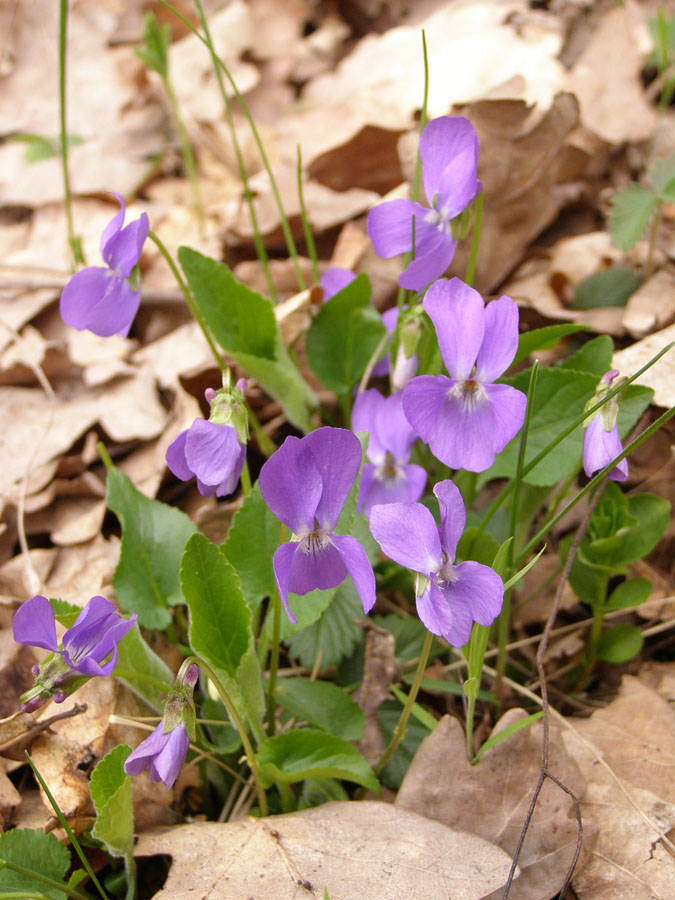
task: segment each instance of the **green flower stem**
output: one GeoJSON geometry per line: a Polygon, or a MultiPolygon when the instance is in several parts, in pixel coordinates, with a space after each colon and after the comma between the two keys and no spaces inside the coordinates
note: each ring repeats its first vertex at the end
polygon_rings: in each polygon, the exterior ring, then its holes
{"type": "Polygon", "coordinates": [[[373,768],[375,775],[379,776],[393,755],[399,744],[405,736],[407,723],[419,690],[433,641],[433,634],[427,631],[412,685],[405,704],[398,722],[394,729],[392,737],[380,758],[373,768]]]}
{"type": "MultiPolygon", "coordinates": [[[[293,239],[288,219],[283,208],[279,191],[263,144],[260,135],[243,96],[240,92],[227,66],[216,54],[208,29],[207,21],[203,11],[201,0],[195,1],[206,37],[202,36],[187,18],[180,14],[168,0],[160,0],[163,6],[171,11],[207,46],[211,53],[214,66],[223,72],[230,83],[243,112],[248,121],[250,127],[264,166],[268,174],[272,190],[280,217],[282,229],[290,258],[292,259],[297,281],[301,291],[307,287],[299,265],[297,249],[293,239]]],[[[229,107],[229,99],[226,105],[229,107]]]]}
{"type": "MultiPolygon", "coordinates": [[[[626,386],[637,379],[675,346],[675,342],[671,342],[653,357],[633,375],[620,385],[611,390],[597,403],[577,417],[573,422],[551,441],[523,468],[522,473],[523,478],[562,441],[588,418],[600,409],[611,399],[625,389],[626,386]]],[[[483,532],[487,524],[514,488],[514,482],[510,481],[495,499],[479,523],[475,539],[476,541],[483,532]]],[[[622,454],[618,459],[623,459],[626,454],[622,454]]],[[[650,434],[653,432],[648,429],[650,434]]]]}
{"type": "Polygon", "coordinates": [[[522,549],[515,561],[517,565],[537,544],[585,495],[594,490],[600,482],[619,462],[625,458],[675,415],[675,407],[671,407],[637,437],[613,460],[604,468],[598,472],[578,494],[558,513],[548,520],[536,534],[522,549]]]}
{"type": "Polygon", "coordinates": [[[308,254],[311,260],[314,283],[319,284],[319,274],[317,250],[308,216],[304,199],[302,172],[302,165],[301,148],[299,144],[297,146],[297,184],[299,203],[303,229],[308,254]]]}
{"type": "Polygon", "coordinates": [[[601,635],[604,616],[603,611],[597,607],[592,607],[593,619],[592,625],[589,633],[587,651],[586,650],[587,660],[582,673],[576,686],[576,691],[580,692],[584,690],[589,680],[597,660],[597,653],[599,640],[601,635]]]}
{"type": "Polygon", "coordinates": [[[227,368],[223,358],[220,353],[195,301],[188,286],[183,279],[167,248],[155,232],[150,230],[148,236],[155,244],[169,266],[184,297],[188,307],[201,329],[221,372],[225,373],[227,368]]]}
{"type": "Polygon", "coordinates": [[[483,192],[481,191],[476,198],[471,248],[464,279],[469,286],[473,286],[477,262],[482,226],[483,200],[483,192]]]}
{"type": "Polygon", "coordinates": [[[190,140],[180,110],[179,103],[168,76],[162,79],[167,95],[178,134],[185,171],[190,184],[194,208],[199,224],[201,236],[205,235],[205,217],[194,154],[190,140]]]}
{"type": "Polygon", "coordinates": [[[275,444],[271,438],[265,433],[256,415],[248,402],[245,398],[244,401],[251,429],[256,437],[259,449],[264,456],[269,458],[277,449],[275,444]]]}
{"type": "Polygon", "coordinates": [[[245,457],[241,475],[241,481],[244,497],[248,495],[252,487],[250,473],[247,460],[245,457]]]}
{"type": "MultiPolygon", "coordinates": [[[[35,892],[22,891],[20,892],[0,892],[0,900],[52,900],[47,895],[35,892]]],[[[3,867],[0,863],[0,869],[3,867]]]]}
{"type": "Polygon", "coordinates": [[[261,264],[270,296],[274,301],[278,302],[278,296],[269,266],[268,258],[263,239],[261,234],[253,201],[253,193],[249,186],[248,177],[233,119],[231,105],[223,80],[221,70],[221,62],[215,50],[201,0],[195,0],[204,34],[203,38],[188,19],[187,19],[165,0],[160,0],[165,7],[173,12],[204,44],[210,52],[214,70],[225,109],[226,119],[231,138],[244,195],[248,208],[256,254],[261,264]]]}
{"type": "Polygon", "coordinates": [[[137,869],[134,855],[133,848],[124,856],[125,867],[127,882],[127,888],[125,900],[134,900],[136,895],[137,881],[137,869]]]}
{"type": "MultiPolygon", "coordinates": [[[[270,737],[274,736],[276,728],[276,694],[280,649],[281,600],[278,589],[275,588],[272,599],[273,609],[273,622],[267,698],[267,729],[270,737]]],[[[286,538],[282,536],[282,544],[286,538]]],[[[282,531],[287,530],[282,525],[282,531]]]]}
{"type": "MultiPolygon", "coordinates": [[[[48,799],[59,821],[69,838],[89,877],[103,900],[108,900],[106,893],[101,885],[68,822],[60,809],[48,787],[34,763],[29,753],[25,750],[25,757],[41,787],[48,799]]],[[[80,900],[91,900],[89,898],[77,891],[58,885],[60,891],[69,890],[70,894],[80,900]]],[[[34,873],[28,873],[33,877],[51,886],[57,884],[43,876],[39,877],[34,873]]],[[[20,871],[15,866],[15,871],[20,871]]],[[[11,865],[5,861],[5,865],[11,865]]]]}
{"type": "Polygon", "coordinates": [[[62,172],[64,188],[64,201],[69,245],[72,253],[74,265],[85,264],[85,261],[79,237],[75,236],[72,212],[72,200],[70,184],[68,161],[68,139],[66,123],[66,79],[67,43],[68,0],[60,0],[59,25],[59,90],[60,132],[62,172]]]}
{"type": "Polygon", "coordinates": [[[389,338],[389,334],[385,331],[368,361],[362,377],[358,385],[357,394],[361,393],[366,389],[367,384],[380,357],[386,346],[387,341],[389,338]]]}
{"type": "MultiPolygon", "coordinates": [[[[513,495],[511,509],[509,534],[511,538],[507,552],[507,578],[513,574],[514,547],[518,520],[518,513],[525,455],[531,420],[534,396],[536,388],[539,366],[539,361],[535,360],[531,372],[527,395],[527,402],[524,423],[521,432],[516,474],[514,480],[513,495]]],[[[511,608],[511,591],[507,590],[505,594],[502,610],[499,616],[497,626],[498,652],[496,667],[498,673],[495,691],[498,699],[501,695],[502,680],[505,672],[506,658],[506,647],[508,640],[510,628],[511,608]]]]}
{"type": "MultiPolygon", "coordinates": [[[[46,876],[9,861],[0,859],[0,871],[5,868],[39,882],[79,900],[90,900],[87,895],[67,886],[65,883],[57,881],[46,876]]],[[[41,898],[45,896],[38,893],[33,894],[23,891],[18,893],[10,892],[0,894],[0,896],[7,898],[19,898],[36,897],[41,898]]]]}
{"type": "Polygon", "coordinates": [[[239,734],[247,761],[256,785],[260,812],[263,817],[268,816],[268,808],[266,795],[259,778],[257,761],[245,727],[235,707],[224,688],[220,680],[210,665],[200,658],[194,656],[188,658],[182,663],[181,671],[186,670],[190,664],[195,663],[203,670],[214,685],[226,709],[234,726],[239,734]]]}

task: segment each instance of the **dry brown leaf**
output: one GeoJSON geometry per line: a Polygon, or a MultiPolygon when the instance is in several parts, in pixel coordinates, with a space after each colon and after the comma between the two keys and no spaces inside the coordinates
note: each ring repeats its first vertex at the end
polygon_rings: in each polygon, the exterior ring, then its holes
{"type": "MultiPolygon", "coordinates": [[[[625,375],[631,375],[637,371],[655,355],[675,339],[675,323],[646,337],[629,347],[614,354],[611,365],[625,375]]],[[[653,404],[667,408],[675,405],[675,354],[672,349],[640,377],[637,383],[651,387],[654,391],[653,404]]]]}
{"type": "Polygon", "coordinates": [[[45,582],[43,592],[48,596],[56,596],[68,602],[83,606],[90,597],[103,591],[104,587],[110,585],[114,571],[119,560],[120,546],[119,538],[112,536],[106,539],[99,533],[95,539],[86,543],[59,548],[55,562],[45,582]]]}
{"type": "Polygon", "coordinates": [[[564,745],[577,762],[590,785],[582,803],[583,822],[599,829],[598,839],[587,867],[576,875],[573,884],[580,900],[625,900],[669,900],[675,880],[675,860],[659,838],[659,834],[669,834],[675,826],[675,794],[674,757],[675,713],[663,697],[636,678],[624,676],[619,696],[606,709],[597,711],[587,720],[573,720],[574,729],[563,733],[564,745]],[[598,763],[598,752],[606,764],[598,763]]]}
{"type": "Polygon", "coordinates": [[[4,831],[12,820],[14,811],[22,803],[22,797],[4,771],[0,771],[0,831],[4,831]]]}
{"type": "Polygon", "coordinates": [[[363,677],[361,686],[354,695],[354,699],[363,709],[366,719],[364,733],[358,744],[361,753],[372,765],[378,760],[385,748],[384,736],[376,711],[382,702],[391,696],[390,685],[398,680],[399,668],[395,653],[395,639],[393,633],[366,620],[366,637],[363,668],[363,677]]]}
{"type": "Polygon", "coordinates": [[[364,900],[448,900],[479,900],[505,883],[510,861],[504,852],[483,839],[380,802],[341,803],[333,802],[306,811],[262,819],[249,818],[237,823],[197,823],[141,836],[136,848],[137,855],[171,854],[173,861],[167,882],[155,900],[182,900],[188,892],[206,900],[271,900],[314,897],[320,900],[326,889],[332,900],[360,897],[364,900]],[[210,865],[204,866],[204,847],[208,845],[210,865]]]}
{"type": "Polygon", "coordinates": [[[641,71],[652,45],[647,26],[648,9],[630,0],[607,11],[589,42],[567,77],[567,88],[576,94],[580,102],[582,121],[591,130],[610,143],[636,142],[649,138],[655,127],[657,119],[655,108],[648,103],[641,81],[641,71]]]}
{"type": "MultiPolygon", "coordinates": [[[[22,602],[34,593],[34,589],[31,584],[32,575],[28,571],[26,558],[22,555],[16,555],[0,567],[0,604],[14,603],[18,601],[22,602]]],[[[44,584],[53,566],[58,554],[56,548],[36,548],[30,550],[30,567],[37,575],[40,583],[44,584]]]]}
{"type": "Polygon", "coordinates": [[[629,299],[624,312],[623,324],[627,331],[635,338],[642,338],[647,334],[661,328],[675,320],[675,272],[670,268],[662,268],[636,290],[629,299]]]}
{"type": "MultiPolygon", "coordinates": [[[[465,737],[458,721],[446,715],[419,747],[398,793],[396,805],[428,816],[439,821],[472,831],[498,844],[510,855],[514,852],[539,774],[541,758],[542,729],[539,723],[514,734],[484,753],[478,765],[472,766],[466,757],[465,737]]],[[[519,861],[521,873],[511,892],[512,900],[550,900],[551,894],[561,886],[573,855],[577,837],[577,827],[569,798],[556,785],[546,780],[519,861]]],[[[557,729],[551,728],[549,769],[579,797],[584,794],[585,783],[574,761],[565,753],[557,729]]],[[[494,728],[499,731],[507,722],[525,716],[524,711],[511,710],[494,728]]],[[[584,837],[584,857],[589,851],[593,836],[586,830],[584,837]]]]}

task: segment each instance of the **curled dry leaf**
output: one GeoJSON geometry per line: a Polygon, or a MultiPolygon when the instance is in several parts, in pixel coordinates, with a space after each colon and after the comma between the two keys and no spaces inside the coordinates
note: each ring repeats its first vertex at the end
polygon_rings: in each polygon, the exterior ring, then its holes
{"type": "MultiPolygon", "coordinates": [[[[497,844],[510,854],[514,852],[540,771],[542,731],[539,723],[515,733],[484,753],[477,765],[472,766],[466,757],[465,737],[458,721],[446,715],[422,743],[414,758],[397,796],[396,806],[423,814],[439,821],[472,831],[497,844]]],[[[519,859],[521,872],[512,890],[512,900],[548,900],[562,884],[574,853],[577,837],[577,825],[569,797],[551,782],[546,780],[519,859]]],[[[557,729],[551,728],[549,769],[579,797],[584,791],[585,783],[577,766],[564,750],[557,729]]],[[[495,725],[495,732],[509,722],[524,716],[524,711],[511,710],[495,725]]],[[[582,862],[592,847],[593,833],[585,829],[582,862]]]]}
{"type": "Polygon", "coordinates": [[[188,892],[205,900],[276,900],[280,898],[323,898],[325,889],[332,900],[357,897],[368,900],[434,900],[479,900],[505,883],[510,861],[504,852],[482,838],[450,828],[410,812],[379,802],[342,803],[332,802],[310,810],[264,819],[249,818],[238,823],[197,823],[141,836],[136,848],[137,855],[171,854],[173,862],[167,882],[155,900],[183,900],[188,892]],[[204,866],[204,847],[209,846],[210,866],[204,866]]]}
{"type": "Polygon", "coordinates": [[[359,750],[371,764],[375,763],[385,749],[384,738],[376,710],[384,700],[390,697],[390,685],[398,680],[399,668],[395,653],[395,639],[393,633],[366,620],[366,641],[365,646],[362,685],[354,695],[354,699],[362,708],[366,717],[364,733],[359,743],[359,750]]]}
{"type": "Polygon", "coordinates": [[[675,874],[675,860],[670,849],[659,837],[664,834],[672,836],[675,818],[675,713],[666,699],[635,677],[624,676],[619,696],[604,709],[596,712],[587,720],[573,720],[573,730],[565,730],[563,737],[566,749],[577,762],[590,786],[581,804],[584,823],[598,828],[598,839],[587,867],[576,875],[573,884],[580,900],[625,900],[666,900],[671,897],[675,874]],[[606,765],[597,762],[600,755],[606,765]]]}
{"type": "MultiPolygon", "coordinates": [[[[634,373],[649,361],[652,357],[675,339],[675,323],[646,337],[629,347],[614,354],[611,367],[618,369],[621,374],[629,375],[634,373]]],[[[654,391],[653,404],[666,408],[675,405],[675,353],[672,348],[658,362],[644,373],[636,383],[651,387],[654,391]]]]}

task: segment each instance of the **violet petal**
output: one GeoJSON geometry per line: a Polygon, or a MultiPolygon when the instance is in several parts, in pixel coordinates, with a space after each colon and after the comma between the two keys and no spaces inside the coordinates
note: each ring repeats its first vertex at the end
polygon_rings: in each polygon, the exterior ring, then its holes
{"type": "Polygon", "coordinates": [[[420,620],[431,633],[440,636],[444,636],[452,631],[454,623],[452,610],[445,597],[435,582],[433,579],[427,583],[426,588],[421,594],[416,597],[416,607],[420,620]]]}
{"type": "Polygon", "coordinates": [[[371,389],[360,392],[357,396],[353,405],[351,422],[354,433],[363,432],[369,433],[369,439],[367,451],[367,458],[374,463],[380,463],[384,461],[387,448],[380,443],[377,427],[378,414],[386,402],[385,398],[377,389],[371,389]]]}
{"type": "Polygon", "coordinates": [[[123,226],[125,215],[125,202],[123,196],[115,192],[111,192],[115,197],[120,205],[120,209],[105,227],[101,235],[100,242],[100,252],[103,259],[108,263],[106,248],[108,244],[121,230],[123,226]]]}
{"type": "Polygon", "coordinates": [[[21,604],[14,616],[13,623],[13,636],[16,643],[25,644],[56,652],[58,648],[55,625],[55,617],[49,600],[41,595],[37,595],[21,604]]]}
{"type": "Polygon", "coordinates": [[[173,786],[186,759],[190,741],[184,724],[181,722],[167,734],[164,735],[167,739],[163,749],[149,760],[149,771],[152,781],[162,781],[168,789],[173,786]]]}
{"type": "Polygon", "coordinates": [[[139,260],[143,246],[149,231],[149,222],[147,214],[143,213],[139,218],[111,237],[106,244],[104,258],[108,265],[124,278],[128,278],[139,260]]]}
{"type": "Polygon", "coordinates": [[[336,525],[345,502],[359,471],[362,453],[360,442],[354,433],[346,429],[330,427],[322,427],[308,434],[302,441],[311,454],[322,481],[322,492],[314,513],[322,531],[332,531],[336,525]]]}
{"type": "Polygon", "coordinates": [[[481,186],[477,178],[477,156],[473,147],[467,147],[456,155],[445,169],[441,177],[436,206],[443,216],[450,220],[461,213],[475,197],[481,186]]]}
{"type": "Polygon", "coordinates": [[[483,300],[479,293],[457,278],[436,282],[428,291],[424,300],[424,308],[434,324],[442,357],[449,374],[458,380],[466,380],[471,377],[473,368],[483,340],[485,312],[483,300]]]}
{"type": "Polygon", "coordinates": [[[168,467],[173,474],[182,481],[188,481],[193,477],[193,473],[187,463],[185,452],[185,448],[188,431],[186,428],[171,442],[167,448],[165,456],[168,467]]]}
{"type": "Polygon", "coordinates": [[[448,562],[453,562],[455,558],[457,545],[465,527],[466,515],[464,503],[460,491],[452,481],[448,479],[436,484],[433,491],[439,503],[441,522],[439,533],[442,549],[448,562]]]}
{"type": "Polygon", "coordinates": [[[479,151],[479,143],[474,127],[467,118],[459,116],[443,116],[431,120],[424,129],[420,138],[419,148],[425,191],[430,206],[435,196],[441,193],[443,175],[458,155],[469,149],[476,158],[479,151]]]}
{"type": "Polygon", "coordinates": [[[453,259],[457,243],[452,238],[450,234],[437,230],[433,244],[429,241],[419,245],[416,241],[415,258],[408,265],[399,278],[398,284],[409,290],[420,291],[444,274],[453,259]]]}
{"type": "Polygon", "coordinates": [[[437,234],[436,225],[426,222],[430,211],[419,203],[404,199],[382,202],[369,211],[367,221],[367,230],[377,255],[386,258],[410,251],[412,247],[413,219],[415,231],[415,244],[416,248],[437,234]]]}
{"type": "Polygon", "coordinates": [[[482,625],[489,626],[499,614],[502,607],[504,590],[502,581],[498,574],[491,568],[474,561],[467,561],[452,569],[456,580],[450,583],[446,590],[446,595],[453,604],[462,602],[468,606],[472,619],[482,625]]]}
{"type": "Polygon", "coordinates": [[[408,383],[403,392],[402,403],[406,418],[416,432],[427,445],[436,435],[448,392],[452,389],[454,382],[442,375],[437,376],[423,375],[414,378],[408,383]]]}
{"type": "Polygon", "coordinates": [[[127,758],[124,764],[124,769],[125,773],[133,777],[139,775],[148,765],[149,760],[161,752],[168,740],[168,735],[163,734],[163,722],[161,721],[151,734],[138,745],[127,758]]]}
{"type": "Polygon", "coordinates": [[[190,469],[204,484],[217,486],[231,477],[234,467],[239,461],[241,447],[235,428],[228,424],[219,424],[203,419],[196,419],[189,428],[185,444],[185,458],[190,469]]]}
{"type": "Polygon", "coordinates": [[[376,596],[375,578],[372,566],[365,551],[359,542],[353,537],[349,535],[331,535],[332,545],[338,552],[347,571],[351,577],[362,604],[365,613],[369,612],[375,604],[376,596]]]}
{"type": "Polygon", "coordinates": [[[495,422],[495,430],[493,434],[493,448],[495,453],[500,453],[519,431],[524,421],[527,402],[526,394],[508,385],[498,384],[485,384],[483,388],[489,399],[495,422]]]}
{"type": "Polygon", "coordinates": [[[300,534],[312,530],[316,511],[323,489],[322,477],[305,439],[300,439],[291,436],[286,439],[282,445],[263,465],[259,477],[260,488],[265,502],[272,511],[293,533],[300,534]]]}
{"type": "Polygon", "coordinates": [[[516,353],[518,345],[518,320],[519,316],[517,304],[510,298],[505,295],[485,306],[485,327],[483,339],[476,361],[476,379],[481,382],[488,383],[495,381],[510,365],[516,353]]]}
{"type": "Polygon", "coordinates": [[[60,315],[66,324],[78,330],[89,328],[92,304],[105,296],[110,287],[114,274],[109,269],[102,267],[88,267],[74,274],[63,289],[60,300],[60,315]]]}
{"type": "Polygon", "coordinates": [[[338,266],[329,267],[321,276],[319,282],[324,291],[323,300],[326,302],[348,285],[356,278],[356,274],[352,271],[338,266]]]}
{"type": "Polygon", "coordinates": [[[404,502],[373,506],[370,512],[369,526],[372,534],[384,553],[401,566],[428,576],[441,568],[443,562],[440,541],[437,527],[431,512],[421,504],[413,502],[404,502]]]}
{"type": "Polygon", "coordinates": [[[292,567],[295,554],[298,550],[299,542],[290,542],[279,545],[273,556],[273,566],[277,588],[287,614],[291,622],[296,624],[297,620],[289,607],[288,598],[289,585],[292,567]]]}
{"type": "Polygon", "coordinates": [[[412,447],[417,439],[417,435],[405,416],[402,403],[402,391],[397,391],[385,399],[376,415],[376,430],[383,448],[390,453],[394,460],[400,464],[406,463],[409,459],[412,447]]]}
{"type": "MultiPolygon", "coordinates": [[[[609,432],[604,429],[601,413],[596,413],[586,427],[583,440],[583,465],[585,473],[589,478],[602,469],[621,453],[623,449],[616,424],[609,432]]],[[[609,479],[617,481],[624,481],[628,476],[628,462],[625,458],[609,473],[609,479]]]]}

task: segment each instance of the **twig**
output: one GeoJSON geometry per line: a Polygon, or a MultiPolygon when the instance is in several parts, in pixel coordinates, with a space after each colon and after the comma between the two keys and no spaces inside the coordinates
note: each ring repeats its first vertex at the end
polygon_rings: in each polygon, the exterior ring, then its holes
{"type": "Polygon", "coordinates": [[[578,527],[561,574],[552,606],[548,616],[536,656],[536,665],[541,686],[543,716],[542,721],[543,728],[542,755],[540,774],[523,827],[520,834],[503,894],[503,900],[508,898],[520,855],[544,782],[548,778],[572,798],[578,825],[577,841],[573,858],[558,896],[559,900],[563,899],[580,855],[583,831],[579,802],[574,793],[548,770],[549,752],[549,714],[548,691],[544,666],[545,656],[555,620],[558,613],[563,592],[577,551],[588,526],[592,514],[601,495],[604,482],[601,482],[588,505],[586,512],[578,527]]]}

